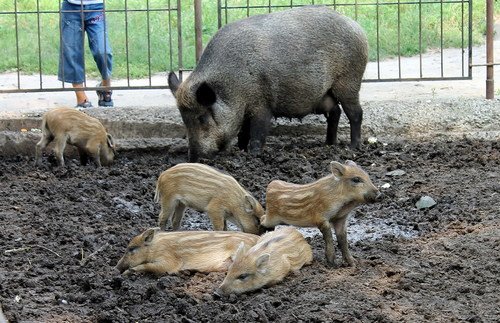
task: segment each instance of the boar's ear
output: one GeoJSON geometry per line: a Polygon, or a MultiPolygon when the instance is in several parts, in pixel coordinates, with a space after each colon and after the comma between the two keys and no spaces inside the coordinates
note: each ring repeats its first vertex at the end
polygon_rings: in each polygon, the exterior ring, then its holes
{"type": "Polygon", "coordinates": [[[256,267],[259,272],[264,274],[267,270],[266,267],[269,261],[270,255],[267,253],[265,253],[258,257],[256,261],[256,267]]]}
{"type": "Polygon", "coordinates": [[[115,148],[114,143],[114,142],[113,138],[111,134],[107,134],[107,143],[109,147],[113,149],[115,148]]]}
{"type": "Polygon", "coordinates": [[[330,164],[330,169],[333,174],[334,175],[339,178],[343,176],[345,172],[345,167],[341,163],[334,161],[333,160],[330,164]]]}
{"type": "Polygon", "coordinates": [[[153,228],[148,228],[143,234],[143,238],[145,243],[148,244],[153,240],[155,233],[156,230],[153,228]]]}
{"type": "Polygon", "coordinates": [[[246,195],[245,198],[245,212],[250,213],[254,212],[256,208],[257,202],[252,196],[248,195],[246,195]]]}
{"type": "Polygon", "coordinates": [[[237,250],[236,251],[231,257],[231,259],[233,262],[242,257],[245,251],[245,246],[244,242],[240,242],[240,243],[237,250]]]}
{"type": "Polygon", "coordinates": [[[204,82],[199,85],[199,86],[196,91],[196,98],[197,102],[203,106],[209,106],[213,105],[216,101],[216,95],[212,88],[205,82],[204,82]]]}
{"type": "Polygon", "coordinates": [[[346,160],[345,165],[352,166],[356,167],[357,165],[354,161],[350,160],[346,160]]]}
{"type": "Polygon", "coordinates": [[[168,76],[168,84],[171,91],[175,98],[176,97],[176,93],[180,83],[179,80],[174,72],[170,72],[168,76]]]}

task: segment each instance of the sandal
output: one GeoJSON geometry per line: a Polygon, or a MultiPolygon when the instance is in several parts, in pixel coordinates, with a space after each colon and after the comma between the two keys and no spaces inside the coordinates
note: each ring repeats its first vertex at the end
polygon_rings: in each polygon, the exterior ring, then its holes
{"type": "Polygon", "coordinates": [[[81,103],[79,103],[74,107],[77,108],[91,108],[93,107],[91,102],[89,101],[85,101],[81,103]]]}
{"type": "MultiPolygon", "coordinates": [[[[112,95],[112,91],[97,90],[96,92],[99,99],[98,101],[98,105],[101,107],[113,107],[114,105],[113,101],[111,97],[112,95]]],[[[96,86],[102,86],[102,84],[100,83],[96,86]]]]}

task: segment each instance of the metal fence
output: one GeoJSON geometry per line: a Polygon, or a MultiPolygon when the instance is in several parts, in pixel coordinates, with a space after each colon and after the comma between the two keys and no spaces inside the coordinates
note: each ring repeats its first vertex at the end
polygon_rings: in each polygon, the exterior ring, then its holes
{"type": "MultiPolygon", "coordinates": [[[[315,0],[219,0],[215,1],[147,0],[105,0],[106,17],[114,55],[113,81],[112,89],[168,89],[165,73],[171,70],[183,72],[191,69],[202,51],[202,41],[208,41],[218,28],[228,23],[251,15],[271,12],[306,5],[326,5],[358,21],[367,32],[370,48],[370,63],[365,74],[364,82],[432,80],[455,80],[471,78],[472,36],[472,0],[337,0],[323,1],[315,0]],[[427,52],[439,53],[440,69],[436,69],[429,63],[431,59],[427,52]],[[453,21],[453,26],[445,25],[446,21],[453,21]],[[452,33],[455,40],[451,41],[452,33]]],[[[0,85],[0,93],[29,92],[74,91],[71,87],[57,80],[53,72],[57,65],[60,33],[60,1],[48,0],[3,0],[0,6],[0,51],[7,61],[0,64],[0,72],[7,73],[12,76],[12,81],[0,85]],[[37,85],[23,80],[34,77],[38,79],[37,85]],[[30,66],[25,61],[37,62],[30,66]]],[[[87,49],[87,63],[89,78],[99,78],[87,49]]],[[[85,89],[92,90],[97,88],[85,82],[85,89]]]]}

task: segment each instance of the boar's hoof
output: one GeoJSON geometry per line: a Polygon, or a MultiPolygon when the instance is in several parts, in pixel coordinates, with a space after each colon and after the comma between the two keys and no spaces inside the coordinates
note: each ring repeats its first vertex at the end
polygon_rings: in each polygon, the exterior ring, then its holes
{"type": "Polygon", "coordinates": [[[344,263],[345,261],[346,266],[350,267],[354,267],[357,263],[357,261],[352,257],[348,257],[350,258],[344,259],[344,263]]]}
{"type": "Polygon", "coordinates": [[[248,149],[249,153],[254,157],[256,157],[260,155],[261,154],[262,146],[261,142],[257,140],[251,140],[249,144],[248,149]]]}

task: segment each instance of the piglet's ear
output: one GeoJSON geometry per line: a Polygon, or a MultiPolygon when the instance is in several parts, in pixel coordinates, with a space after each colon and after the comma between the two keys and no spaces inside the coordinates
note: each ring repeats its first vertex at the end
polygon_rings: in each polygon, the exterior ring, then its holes
{"type": "Polygon", "coordinates": [[[216,95],[213,89],[205,82],[204,82],[199,85],[199,86],[196,91],[196,98],[197,102],[203,106],[207,106],[205,107],[212,106],[216,101],[216,95]]]}
{"type": "Polygon", "coordinates": [[[255,210],[257,205],[257,201],[251,196],[250,195],[246,195],[245,198],[245,207],[244,205],[245,210],[247,213],[251,213],[255,210]]]}
{"type": "Polygon", "coordinates": [[[330,164],[330,169],[333,174],[334,175],[339,178],[343,176],[345,172],[345,167],[341,163],[334,161],[333,160],[330,164]]]}
{"type": "Polygon", "coordinates": [[[233,262],[242,257],[245,251],[245,246],[244,242],[240,242],[240,243],[237,250],[231,257],[231,259],[233,262]]]}
{"type": "Polygon", "coordinates": [[[346,160],[345,165],[352,166],[356,167],[357,165],[354,161],[350,160],[346,160]]]}
{"type": "Polygon", "coordinates": [[[156,230],[153,228],[149,228],[151,229],[147,229],[143,234],[143,238],[145,243],[149,243],[153,240],[155,233],[156,230]]]}
{"type": "Polygon", "coordinates": [[[266,269],[269,262],[270,255],[267,253],[265,253],[258,257],[256,261],[256,267],[259,272],[264,273],[268,270],[266,269]]]}
{"type": "Polygon", "coordinates": [[[115,147],[113,138],[111,134],[107,134],[107,143],[110,148],[114,149],[115,147]]]}

